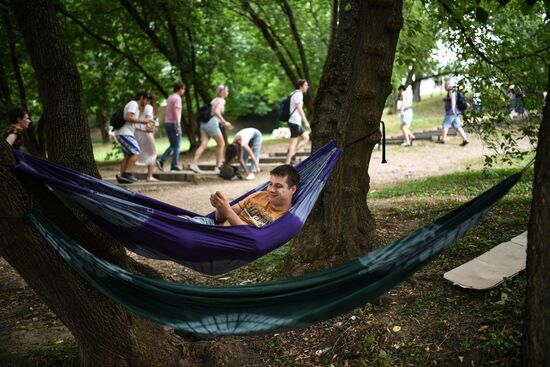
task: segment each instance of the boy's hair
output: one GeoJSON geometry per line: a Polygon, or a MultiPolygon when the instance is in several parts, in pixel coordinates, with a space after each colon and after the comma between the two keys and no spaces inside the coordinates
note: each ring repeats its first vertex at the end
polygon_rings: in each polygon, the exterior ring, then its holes
{"type": "Polygon", "coordinates": [[[293,186],[297,186],[300,181],[300,176],[298,172],[295,167],[289,164],[285,164],[276,167],[272,170],[270,172],[271,175],[281,177],[287,177],[286,180],[289,188],[293,186]]]}
{"type": "Polygon", "coordinates": [[[18,119],[23,119],[26,113],[27,113],[26,110],[21,107],[12,107],[7,113],[8,120],[10,124],[16,124],[18,119]]]}
{"type": "Polygon", "coordinates": [[[185,87],[186,87],[186,84],[181,82],[176,82],[173,87],[173,92],[176,92],[185,87]]]}
{"type": "Polygon", "coordinates": [[[224,158],[225,159],[225,163],[229,164],[233,162],[236,158],[240,157],[241,153],[241,145],[237,143],[231,143],[226,146],[224,158]]]}
{"type": "Polygon", "coordinates": [[[299,89],[308,81],[304,79],[299,79],[296,83],[296,88],[299,89]]]}
{"type": "Polygon", "coordinates": [[[143,97],[149,100],[152,100],[153,96],[152,93],[145,91],[141,91],[136,94],[135,99],[136,101],[143,97]]]}

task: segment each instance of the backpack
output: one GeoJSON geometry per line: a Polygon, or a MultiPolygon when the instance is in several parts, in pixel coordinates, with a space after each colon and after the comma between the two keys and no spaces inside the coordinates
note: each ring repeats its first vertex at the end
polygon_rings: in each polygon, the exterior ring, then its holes
{"type": "Polygon", "coordinates": [[[282,122],[288,122],[292,114],[293,112],[294,114],[295,108],[291,113],[290,110],[290,102],[292,97],[295,92],[291,94],[280,103],[278,120],[282,122]]]}
{"type": "Polygon", "coordinates": [[[466,111],[469,107],[466,97],[466,96],[457,88],[452,90],[455,92],[455,100],[457,109],[458,109],[462,111],[466,111]]]}
{"type": "Polygon", "coordinates": [[[198,112],[197,113],[197,121],[201,123],[205,123],[209,121],[212,116],[211,117],[211,112],[212,108],[211,104],[206,104],[199,108],[198,112]]]}
{"type": "Polygon", "coordinates": [[[125,124],[124,111],[125,110],[121,109],[113,113],[110,119],[110,125],[114,128],[112,129],[117,130],[119,129],[125,124]]]}

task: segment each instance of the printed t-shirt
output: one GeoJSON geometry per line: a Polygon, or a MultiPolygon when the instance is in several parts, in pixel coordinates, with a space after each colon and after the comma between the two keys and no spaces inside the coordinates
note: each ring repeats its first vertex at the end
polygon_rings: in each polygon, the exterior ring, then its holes
{"type": "MultiPolygon", "coordinates": [[[[273,209],[269,200],[267,191],[261,191],[250,195],[246,198],[240,201],[238,204],[242,210],[239,216],[246,224],[258,227],[262,227],[271,223],[278,219],[287,212],[273,209]]],[[[230,225],[227,220],[223,225],[226,226],[230,225]]]]}

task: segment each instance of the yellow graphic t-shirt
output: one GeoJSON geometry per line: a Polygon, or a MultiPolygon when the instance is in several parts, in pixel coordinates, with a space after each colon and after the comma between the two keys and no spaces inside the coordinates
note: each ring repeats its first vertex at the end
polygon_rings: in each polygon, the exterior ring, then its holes
{"type": "Polygon", "coordinates": [[[250,195],[238,203],[238,204],[242,210],[239,216],[245,223],[257,227],[262,227],[273,222],[286,213],[286,211],[277,210],[273,209],[269,201],[267,191],[262,191],[250,195]]]}

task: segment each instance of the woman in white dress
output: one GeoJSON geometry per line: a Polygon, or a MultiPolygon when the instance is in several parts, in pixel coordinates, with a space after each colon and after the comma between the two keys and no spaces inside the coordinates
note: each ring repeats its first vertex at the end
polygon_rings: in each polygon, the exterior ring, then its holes
{"type": "Polygon", "coordinates": [[[156,100],[155,96],[151,94],[151,104],[147,104],[144,108],[144,111],[140,115],[141,124],[136,125],[135,136],[141,150],[141,154],[135,165],[140,166],[147,166],[147,173],[146,182],[154,182],[159,181],[153,175],[156,163],[155,164],[157,155],[154,133],[155,129],[154,110],[153,105],[155,104],[156,100]]]}

